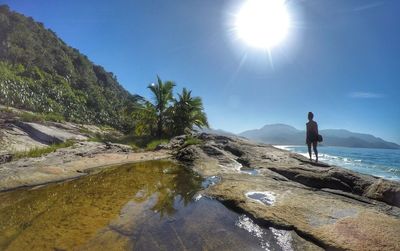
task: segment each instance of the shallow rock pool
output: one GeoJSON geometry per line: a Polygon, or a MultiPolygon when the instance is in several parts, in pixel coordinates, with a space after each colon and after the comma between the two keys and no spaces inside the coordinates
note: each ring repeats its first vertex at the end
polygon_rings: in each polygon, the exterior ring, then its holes
{"type": "Polygon", "coordinates": [[[27,189],[21,189],[0,193],[0,250],[242,250],[294,250],[299,239],[293,232],[261,227],[255,224],[248,218],[230,210],[216,200],[198,196],[198,192],[204,187],[204,180],[189,170],[168,161],[150,161],[107,168],[100,172],[70,181],[27,189]]]}

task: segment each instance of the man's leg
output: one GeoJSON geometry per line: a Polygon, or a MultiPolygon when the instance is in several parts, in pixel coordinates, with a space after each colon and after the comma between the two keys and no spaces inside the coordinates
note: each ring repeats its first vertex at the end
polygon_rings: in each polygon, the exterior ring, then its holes
{"type": "Polygon", "coordinates": [[[309,157],[309,159],[312,160],[311,144],[311,143],[312,142],[308,143],[307,142],[309,157]]]}
{"type": "Polygon", "coordinates": [[[318,162],[318,156],[317,145],[318,143],[317,142],[313,142],[313,148],[316,158],[316,162],[318,162]]]}

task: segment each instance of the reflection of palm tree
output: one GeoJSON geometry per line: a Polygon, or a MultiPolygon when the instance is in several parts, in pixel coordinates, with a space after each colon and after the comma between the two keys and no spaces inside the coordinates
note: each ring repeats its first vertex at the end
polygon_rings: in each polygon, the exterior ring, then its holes
{"type": "Polygon", "coordinates": [[[199,176],[197,175],[193,172],[182,167],[181,168],[181,174],[173,177],[173,183],[176,184],[176,194],[180,196],[183,201],[184,205],[185,206],[191,202],[194,195],[202,188],[201,186],[203,179],[199,176]]]}
{"type": "Polygon", "coordinates": [[[159,191],[156,204],[153,206],[152,210],[159,212],[161,217],[164,217],[164,215],[171,216],[175,214],[176,210],[174,206],[175,196],[172,192],[166,191],[168,189],[163,189],[163,191],[159,191]]]}
{"type": "Polygon", "coordinates": [[[140,208],[146,210],[154,202],[154,210],[159,211],[161,216],[172,215],[176,212],[175,201],[181,196],[185,205],[189,203],[194,192],[200,188],[200,179],[181,167],[175,166],[170,162],[158,161],[130,164],[106,169],[99,173],[91,175],[72,181],[31,190],[13,191],[2,196],[2,203],[9,206],[0,208],[0,237],[7,242],[12,242],[16,239],[21,245],[36,243],[47,246],[56,240],[65,244],[66,249],[72,249],[78,245],[82,245],[84,241],[95,235],[97,230],[103,228],[117,216],[121,214],[121,209],[131,201],[139,203],[148,203],[140,208]],[[47,227],[43,229],[43,223],[51,222],[47,227]],[[81,231],[70,231],[70,229],[81,229],[81,231]],[[19,235],[8,235],[13,232],[19,235]],[[172,172],[164,172],[169,169],[172,172]],[[66,216],[69,220],[65,221],[66,216]]]}
{"type": "Polygon", "coordinates": [[[158,188],[158,196],[156,204],[153,206],[152,210],[155,210],[160,213],[162,218],[164,215],[171,216],[177,211],[174,206],[176,198],[179,196],[183,202],[184,206],[188,205],[191,201],[195,193],[201,189],[202,178],[196,175],[188,170],[181,167],[174,167],[173,173],[162,173],[160,180],[161,184],[158,188]]]}

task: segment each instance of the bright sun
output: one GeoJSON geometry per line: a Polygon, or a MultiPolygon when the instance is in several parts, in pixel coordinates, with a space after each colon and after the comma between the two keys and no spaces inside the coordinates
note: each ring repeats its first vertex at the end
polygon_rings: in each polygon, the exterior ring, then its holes
{"type": "Polygon", "coordinates": [[[240,9],[236,17],[235,28],[239,37],[253,47],[268,49],[277,45],[285,38],[288,32],[290,23],[290,18],[284,2],[284,0],[247,0],[240,9]]]}

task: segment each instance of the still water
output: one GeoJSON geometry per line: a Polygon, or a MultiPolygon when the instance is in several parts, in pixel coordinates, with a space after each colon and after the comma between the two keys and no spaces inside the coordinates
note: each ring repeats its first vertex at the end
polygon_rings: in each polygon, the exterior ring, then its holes
{"type": "Polygon", "coordinates": [[[293,232],[268,228],[261,228],[244,215],[240,215],[228,209],[216,200],[202,197],[197,194],[207,183],[199,176],[185,168],[168,161],[151,161],[108,168],[100,172],[74,180],[30,189],[21,189],[0,193],[0,250],[291,250],[296,249],[296,239],[293,232]]]}

